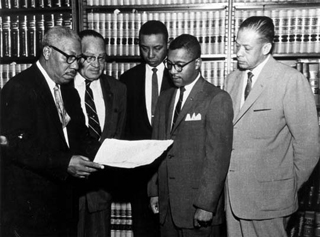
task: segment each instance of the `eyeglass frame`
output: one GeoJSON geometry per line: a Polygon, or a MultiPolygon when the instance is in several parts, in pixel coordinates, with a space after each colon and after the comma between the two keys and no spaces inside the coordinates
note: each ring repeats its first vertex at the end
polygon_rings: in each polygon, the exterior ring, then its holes
{"type": "Polygon", "coordinates": [[[52,45],[48,45],[48,47],[52,48],[66,57],[66,63],[71,64],[75,62],[75,61],[79,62],[82,57],[81,58],[81,54],[80,56],[73,55],[69,55],[64,52],[56,47],[52,45]],[[73,60],[74,61],[70,62],[70,57],[72,61],[73,60]]]}
{"type": "Polygon", "coordinates": [[[200,57],[196,57],[198,58],[195,58],[188,62],[182,65],[172,63],[170,60],[166,59],[164,61],[165,66],[169,71],[170,69],[171,71],[172,67],[178,72],[182,72],[184,67],[191,63],[192,62],[198,59],[200,57]],[[171,67],[169,70],[168,64],[169,61],[170,63],[171,67]],[[179,67],[177,70],[176,66],[179,67]]]}
{"type": "Polygon", "coordinates": [[[98,56],[90,56],[83,54],[81,54],[81,56],[86,62],[90,64],[91,63],[95,62],[96,60],[100,63],[105,63],[107,59],[107,55],[105,53],[104,57],[98,56]],[[92,60],[88,61],[88,58],[92,58],[95,60],[92,60]],[[102,60],[103,58],[103,61],[100,61],[102,60]],[[99,60],[100,58],[101,60],[99,60]]]}

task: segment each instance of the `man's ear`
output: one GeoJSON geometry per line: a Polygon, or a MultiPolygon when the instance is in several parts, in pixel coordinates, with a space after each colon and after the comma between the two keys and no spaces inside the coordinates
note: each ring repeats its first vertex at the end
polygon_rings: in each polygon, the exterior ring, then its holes
{"type": "Polygon", "coordinates": [[[262,49],[262,53],[265,55],[269,54],[270,52],[271,54],[272,44],[270,43],[265,43],[262,49]]]}
{"type": "Polygon", "coordinates": [[[45,59],[45,60],[49,60],[49,56],[50,56],[52,50],[49,46],[45,46],[42,51],[43,55],[45,59]]]}
{"type": "Polygon", "coordinates": [[[197,70],[201,70],[200,69],[202,63],[202,59],[200,58],[199,58],[195,60],[195,67],[197,70]]]}

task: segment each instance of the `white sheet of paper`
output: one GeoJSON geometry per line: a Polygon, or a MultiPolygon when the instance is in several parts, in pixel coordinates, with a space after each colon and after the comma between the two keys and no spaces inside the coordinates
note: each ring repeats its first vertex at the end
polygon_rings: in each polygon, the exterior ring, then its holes
{"type": "Polygon", "coordinates": [[[94,162],[106,165],[115,167],[128,168],[134,168],[140,166],[146,165],[151,163],[161,155],[173,142],[173,140],[133,140],[135,141],[112,139],[105,139],[95,157],[94,162]]]}

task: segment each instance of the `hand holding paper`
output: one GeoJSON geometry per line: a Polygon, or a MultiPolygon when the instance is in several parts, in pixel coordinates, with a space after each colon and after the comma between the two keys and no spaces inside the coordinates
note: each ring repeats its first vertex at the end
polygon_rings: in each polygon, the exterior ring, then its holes
{"type": "Polygon", "coordinates": [[[105,139],[95,157],[94,162],[106,165],[115,167],[128,168],[134,168],[140,166],[146,165],[151,163],[161,155],[173,142],[173,140],[138,140],[134,141],[111,139],[105,139]]]}

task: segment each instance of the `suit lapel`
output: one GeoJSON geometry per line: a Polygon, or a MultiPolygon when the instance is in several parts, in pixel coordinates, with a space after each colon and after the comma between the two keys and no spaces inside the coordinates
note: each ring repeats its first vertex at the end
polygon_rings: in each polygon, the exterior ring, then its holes
{"type": "MultiPolygon", "coordinates": [[[[172,131],[173,133],[184,119],[186,115],[196,103],[198,100],[200,95],[199,95],[203,90],[204,79],[201,76],[194,86],[191,91],[182,108],[179,114],[175,124],[173,128],[172,127],[172,131]]],[[[171,117],[172,119],[172,114],[171,115],[170,119],[171,117]]],[[[174,96],[173,98],[175,98],[174,96]]],[[[170,112],[172,113],[174,112],[170,112]]]]}
{"type": "MultiPolygon", "coordinates": [[[[271,57],[266,64],[260,73],[249,95],[243,105],[240,109],[239,113],[238,113],[235,118],[234,123],[235,125],[242,117],[251,107],[260,96],[261,94],[269,83],[273,83],[270,81],[272,81],[273,73],[272,74],[273,69],[274,59],[271,57]]],[[[239,101],[241,101],[241,90],[240,92],[240,96],[239,101]]]]}
{"type": "Polygon", "coordinates": [[[109,84],[106,77],[104,76],[103,75],[100,79],[100,82],[102,90],[105,106],[105,116],[104,127],[100,129],[102,129],[102,133],[101,137],[105,137],[106,134],[111,121],[112,121],[112,118],[110,117],[113,113],[111,112],[113,103],[114,96],[112,92],[109,84]]]}
{"type": "MultiPolygon", "coordinates": [[[[35,69],[35,86],[38,87],[37,92],[42,99],[45,106],[46,104],[46,110],[49,114],[48,117],[52,118],[52,122],[57,129],[58,129],[59,133],[64,140],[65,140],[65,138],[63,132],[62,127],[57,110],[54,99],[51,92],[47,82],[41,72],[36,65],[34,65],[35,69]]],[[[63,93],[61,97],[64,97],[63,93]]]]}

